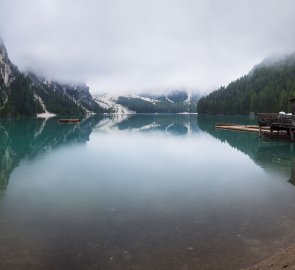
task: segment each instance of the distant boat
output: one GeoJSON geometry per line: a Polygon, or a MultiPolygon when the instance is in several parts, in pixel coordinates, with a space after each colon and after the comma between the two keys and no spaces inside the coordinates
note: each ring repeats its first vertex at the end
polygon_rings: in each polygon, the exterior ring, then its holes
{"type": "Polygon", "coordinates": [[[59,123],[76,123],[80,122],[80,119],[59,119],[59,123]]]}

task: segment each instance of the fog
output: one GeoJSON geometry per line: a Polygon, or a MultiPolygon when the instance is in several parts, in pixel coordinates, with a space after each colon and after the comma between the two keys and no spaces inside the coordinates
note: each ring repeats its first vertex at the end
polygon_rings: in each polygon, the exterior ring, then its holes
{"type": "Polygon", "coordinates": [[[85,82],[91,87],[91,93],[155,91],[184,88],[204,93],[226,84],[248,72],[252,67],[269,55],[292,52],[295,42],[294,17],[295,2],[291,0],[239,0],[208,1],[182,0],[127,0],[123,1],[115,0],[62,0],[0,0],[1,13],[0,22],[0,33],[6,44],[11,60],[22,70],[32,70],[47,77],[64,81],[85,82]]]}

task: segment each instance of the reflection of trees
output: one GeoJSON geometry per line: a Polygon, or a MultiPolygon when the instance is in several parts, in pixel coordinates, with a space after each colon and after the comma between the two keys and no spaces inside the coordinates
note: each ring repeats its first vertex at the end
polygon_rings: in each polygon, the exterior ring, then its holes
{"type": "Polygon", "coordinates": [[[143,132],[152,131],[163,131],[175,135],[185,135],[189,133],[198,131],[197,120],[196,115],[160,115],[120,115],[106,116],[96,115],[85,119],[78,124],[58,124],[56,119],[45,120],[39,119],[6,120],[1,122],[0,127],[0,189],[5,189],[8,184],[9,179],[12,172],[18,165],[23,158],[31,158],[43,152],[56,148],[62,144],[79,143],[83,143],[89,140],[89,137],[93,129],[99,132],[110,131],[114,128],[121,130],[131,130],[143,132]]]}
{"type": "Polygon", "coordinates": [[[51,119],[47,121],[40,119],[34,119],[2,121],[0,125],[0,189],[5,189],[8,183],[10,175],[14,168],[16,168],[22,159],[27,158],[31,158],[40,153],[57,147],[62,144],[85,142],[89,140],[89,136],[93,128],[101,119],[101,117],[92,117],[82,121],[82,122],[76,125],[70,124],[58,124],[56,119],[51,119]]]}
{"type": "Polygon", "coordinates": [[[249,118],[245,117],[222,117],[202,116],[198,116],[198,122],[199,128],[203,131],[208,133],[212,136],[218,139],[223,142],[226,142],[233,147],[246,154],[254,160],[258,153],[259,144],[259,140],[258,135],[251,133],[228,131],[219,130],[215,128],[215,124],[219,122],[224,122],[244,124],[249,123],[249,118]]]}
{"type": "MultiPolygon", "coordinates": [[[[224,142],[227,142],[231,146],[246,154],[257,164],[265,169],[275,168],[281,172],[290,176],[290,167],[291,169],[291,181],[295,182],[295,161],[293,157],[294,155],[295,147],[292,143],[284,141],[268,140],[260,140],[257,133],[251,133],[217,130],[214,125],[218,122],[224,122],[223,118],[217,119],[214,117],[206,117],[198,116],[198,124],[201,130],[207,132],[212,136],[224,142]]],[[[249,125],[249,120],[245,117],[232,117],[231,122],[244,124],[248,122],[249,125]]]]}
{"type": "MultiPolygon", "coordinates": [[[[71,124],[58,124],[56,119],[51,119],[47,121],[39,119],[2,121],[0,125],[0,189],[6,187],[11,173],[15,167],[17,167],[21,160],[25,158],[31,158],[41,153],[57,147],[63,144],[76,143],[83,143],[89,140],[89,136],[93,130],[100,132],[111,132],[114,128],[118,131],[123,130],[138,132],[163,132],[176,136],[181,135],[181,136],[199,132],[201,130],[222,141],[227,143],[233,147],[246,154],[259,165],[265,168],[271,166],[278,166],[284,170],[289,169],[294,162],[291,162],[293,153],[292,144],[287,142],[265,141],[260,141],[257,134],[249,133],[223,131],[214,129],[216,122],[232,122],[244,124],[249,123],[249,118],[245,117],[217,117],[190,115],[168,115],[142,114],[140,115],[132,115],[94,116],[88,118],[75,125],[71,124]]],[[[295,168],[291,174],[295,175],[295,168]]],[[[295,180],[295,176],[290,178],[295,181],[295,180]]],[[[255,123],[254,119],[251,123],[255,123]]]]}

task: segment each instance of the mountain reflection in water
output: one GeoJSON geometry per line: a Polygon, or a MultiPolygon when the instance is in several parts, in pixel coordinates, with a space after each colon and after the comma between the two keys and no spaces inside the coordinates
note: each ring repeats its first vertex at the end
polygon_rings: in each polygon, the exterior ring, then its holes
{"type": "Polygon", "coordinates": [[[227,122],[245,124],[256,124],[255,120],[244,117],[223,117],[226,119],[210,116],[199,116],[198,120],[198,124],[201,130],[209,134],[220,141],[228,143],[232,147],[242,152],[247,155],[258,165],[266,170],[278,172],[283,175],[286,175],[286,179],[288,179],[291,184],[295,183],[294,175],[295,167],[295,162],[294,158],[295,148],[294,144],[283,140],[272,140],[265,138],[258,138],[257,133],[238,132],[221,130],[215,129],[215,124],[219,122],[227,122]]]}
{"type": "Polygon", "coordinates": [[[240,269],[267,257],[295,241],[295,187],[289,183],[295,183],[293,143],[260,139],[257,134],[215,130],[215,122],[252,123],[256,121],[245,117],[215,117],[191,115],[148,115],[100,115],[88,117],[77,124],[58,124],[56,119],[2,120],[0,124],[0,269],[14,269],[46,270],[57,269],[108,269],[112,270],[133,269],[143,270],[158,269],[165,270],[206,269],[240,269]]]}
{"type": "Polygon", "coordinates": [[[0,174],[0,189],[5,189],[8,184],[9,179],[12,172],[24,158],[33,158],[39,154],[48,152],[64,144],[75,143],[83,143],[88,141],[93,128],[100,120],[100,118],[87,118],[78,125],[67,124],[61,125],[57,124],[57,120],[55,119],[48,120],[36,119],[8,120],[3,120],[0,124],[0,174]]]}
{"type": "Polygon", "coordinates": [[[5,189],[8,184],[10,175],[15,167],[17,167],[21,160],[25,158],[30,158],[63,145],[74,143],[84,143],[88,141],[89,137],[92,132],[111,132],[115,130],[121,131],[138,132],[163,132],[175,136],[186,136],[201,132],[205,132],[246,154],[256,163],[263,168],[268,168],[274,166],[281,169],[282,173],[286,173],[290,168],[289,182],[295,184],[295,170],[294,147],[292,143],[281,141],[259,140],[256,134],[216,130],[214,125],[218,122],[226,121],[234,123],[249,124],[255,123],[255,120],[244,117],[221,117],[186,115],[174,115],[173,118],[168,115],[148,115],[125,115],[93,116],[85,119],[78,124],[57,124],[57,119],[41,120],[43,119],[9,120],[0,122],[0,189],[5,189]]]}

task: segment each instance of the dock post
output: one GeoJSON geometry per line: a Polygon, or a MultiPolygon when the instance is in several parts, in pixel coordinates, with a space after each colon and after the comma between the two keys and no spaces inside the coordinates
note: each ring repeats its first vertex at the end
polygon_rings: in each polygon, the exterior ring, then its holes
{"type": "Polygon", "coordinates": [[[274,129],[270,128],[270,136],[271,140],[273,136],[273,130],[274,129]]]}
{"type": "Polygon", "coordinates": [[[262,128],[261,130],[261,125],[259,125],[259,136],[261,139],[261,132],[262,128]]]}
{"type": "Polygon", "coordinates": [[[290,129],[291,141],[294,141],[294,134],[292,130],[293,129],[290,129]]]}

